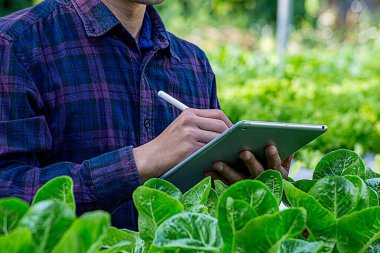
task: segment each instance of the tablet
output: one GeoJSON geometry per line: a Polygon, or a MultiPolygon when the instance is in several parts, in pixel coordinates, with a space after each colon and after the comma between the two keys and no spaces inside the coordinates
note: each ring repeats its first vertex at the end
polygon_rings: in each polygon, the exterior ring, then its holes
{"type": "Polygon", "coordinates": [[[269,145],[274,145],[278,148],[279,156],[283,160],[328,130],[327,126],[323,125],[298,124],[290,123],[268,122],[256,121],[240,121],[213,140],[191,155],[160,177],[171,182],[183,192],[188,190],[204,178],[204,172],[210,170],[214,162],[223,161],[228,164],[233,168],[246,168],[238,156],[240,152],[246,150],[252,151],[256,158],[262,162],[266,160],[264,150],[269,145]]]}

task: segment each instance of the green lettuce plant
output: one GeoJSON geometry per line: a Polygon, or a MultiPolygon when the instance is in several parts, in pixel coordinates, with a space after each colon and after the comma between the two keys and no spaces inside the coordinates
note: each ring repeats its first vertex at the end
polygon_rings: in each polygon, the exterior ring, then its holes
{"type": "Polygon", "coordinates": [[[121,252],[142,253],[199,253],[203,252],[228,253],[295,253],[340,252],[344,253],[359,252],[380,252],[380,225],[379,186],[380,175],[367,168],[357,154],[348,150],[337,150],[325,156],[318,164],[311,180],[283,180],[280,173],[274,170],[267,170],[254,180],[245,180],[228,187],[223,182],[206,178],[200,182],[187,192],[183,193],[171,183],[161,179],[152,179],[136,189],[133,195],[133,200],[138,211],[138,232],[115,228],[110,225],[110,215],[102,211],[89,212],[79,217],[75,215],[75,205],[72,180],[65,176],[53,179],[40,188],[31,205],[17,198],[0,199],[0,251],[12,253],[28,252],[35,253],[51,252],[56,253],[117,253],[121,252]],[[289,207],[280,211],[279,205],[281,201],[289,207]]]}
{"type": "Polygon", "coordinates": [[[292,183],[284,181],[285,203],[292,207],[302,207],[306,209],[308,217],[307,220],[308,241],[321,241],[326,242],[323,252],[377,252],[372,249],[379,249],[380,227],[380,208],[378,205],[378,193],[371,182],[377,180],[379,175],[368,168],[366,169],[363,160],[355,153],[348,150],[338,150],[328,154],[318,163],[313,175],[313,180],[304,180],[292,183]]]}

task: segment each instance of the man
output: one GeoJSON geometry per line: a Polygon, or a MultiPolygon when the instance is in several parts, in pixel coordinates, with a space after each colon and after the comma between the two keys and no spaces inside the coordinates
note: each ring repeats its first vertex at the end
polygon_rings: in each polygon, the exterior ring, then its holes
{"type": "MultiPolygon", "coordinates": [[[[33,8],[21,11],[0,20],[0,197],[15,196],[30,202],[38,188],[47,181],[59,175],[69,175],[74,181],[74,190],[78,213],[96,209],[103,209],[111,212],[113,225],[137,230],[136,219],[131,198],[132,192],[143,182],[153,177],[157,177],[217,136],[233,124],[219,109],[216,92],[215,77],[204,53],[194,45],[182,40],[167,32],[157,12],[151,5],[162,1],[146,0],[47,0],[33,8]],[[158,90],[164,90],[193,108],[182,113],[156,96],[158,90]]],[[[223,163],[217,162],[211,175],[231,183],[241,180],[245,177],[223,163]]],[[[274,146],[266,149],[268,167],[275,168],[287,176],[290,158],[283,165],[274,146]]],[[[265,170],[250,152],[242,152],[241,156],[253,177],[265,170]]]]}

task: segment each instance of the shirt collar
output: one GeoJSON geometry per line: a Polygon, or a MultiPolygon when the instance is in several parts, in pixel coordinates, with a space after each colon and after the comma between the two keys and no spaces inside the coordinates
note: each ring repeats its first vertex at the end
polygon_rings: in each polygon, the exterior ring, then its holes
{"type": "Polygon", "coordinates": [[[153,42],[158,48],[163,50],[167,52],[178,61],[180,61],[180,59],[174,51],[173,47],[171,47],[171,43],[169,34],[166,29],[164,24],[157,10],[152,6],[147,6],[147,13],[149,14],[151,22],[152,32],[152,40],[153,42]]]}
{"type": "MultiPolygon", "coordinates": [[[[115,26],[120,24],[120,22],[106,6],[99,0],[71,0],[73,5],[81,19],[83,23],[87,36],[92,37],[98,37],[103,35],[109,31],[115,26]]],[[[151,41],[160,49],[169,49],[169,50],[173,56],[176,56],[174,52],[171,51],[170,46],[170,39],[168,33],[162,20],[156,9],[152,6],[147,6],[147,13],[151,22],[151,41]]],[[[146,18],[144,18],[145,23],[146,18]]]]}
{"type": "Polygon", "coordinates": [[[73,5],[81,19],[83,23],[87,36],[92,37],[96,37],[100,36],[104,34],[120,23],[120,22],[106,6],[99,0],[72,0],[73,5]]]}
{"type": "Polygon", "coordinates": [[[138,43],[138,47],[141,49],[148,49],[154,46],[151,36],[152,33],[151,28],[151,21],[150,16],[147,11],[145,14],[141,30],[140,34],[140,38],[138,43]]]}

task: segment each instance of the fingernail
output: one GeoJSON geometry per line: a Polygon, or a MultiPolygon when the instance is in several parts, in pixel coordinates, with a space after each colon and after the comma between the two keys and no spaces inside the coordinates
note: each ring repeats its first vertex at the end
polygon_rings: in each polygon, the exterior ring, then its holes
{"type": "Polygon", "coordinates": [[[250,158],[250,154],[248,152],[244,152],[240,154],[240,158],[243,160],[248,161],[250,158]]]}
{"type": "Polygon", "coordinates": [[[221,164],[215,164],[213,167],[216,171],[221,172],[223,171],[223,165],[221,164]]]}
{"type": "Polygon", "coordinates": [[[267,156],[274,156],[278,153],[276,147],[274,146],[269,146],[266,150],[266,152],[265,150],[267,156]]]}

